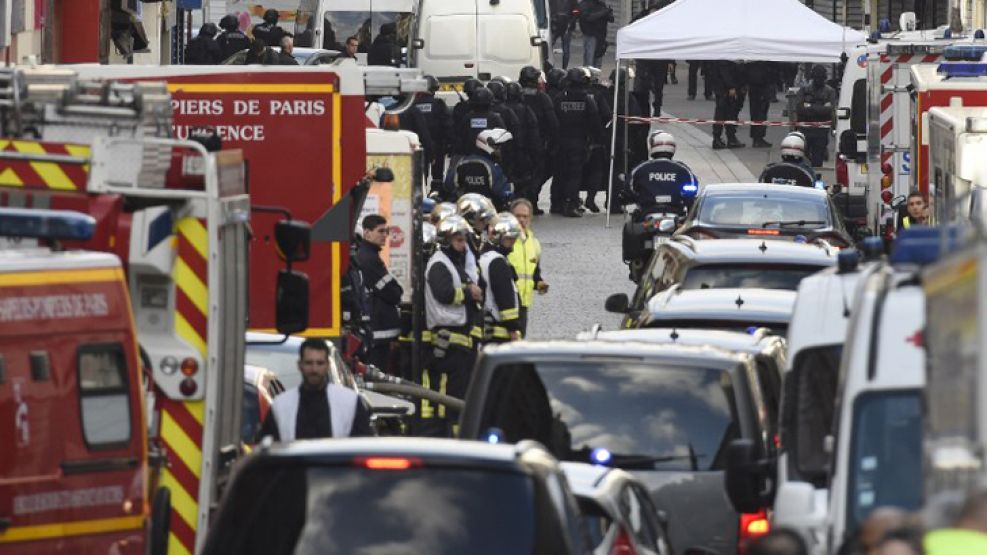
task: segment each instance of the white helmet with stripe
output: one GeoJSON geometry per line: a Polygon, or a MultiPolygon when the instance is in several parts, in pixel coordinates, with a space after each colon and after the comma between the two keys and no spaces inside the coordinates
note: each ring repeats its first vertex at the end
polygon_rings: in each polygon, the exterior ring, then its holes
{"type": "Polygon", "coordinates": [[[660,130],[655,130],[649,134],[648,141],[649,154],[653,158],[672,158],[676,151],[676,142],[674,136],[667,132],[660,130]]]}

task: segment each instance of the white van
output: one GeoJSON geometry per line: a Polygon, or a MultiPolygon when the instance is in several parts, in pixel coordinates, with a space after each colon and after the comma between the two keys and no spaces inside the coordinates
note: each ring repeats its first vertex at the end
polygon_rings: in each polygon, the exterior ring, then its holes
{"type": "Polygon", "coordinates": [[[401,48],[406,48],[415,25],[415,16],[418,0],[300,0],[295,22],[295,46],[343,51],[348,38],[354,36],[359,40],[357,59],[358,63],[365,65],[367,61],[367,54],[382,25],[392,23],[397,27],[397,43],[401,48]]]}
{"type": "Polygon", "coordinates": [[[523,66],[543,67],[546,40],[542,36],[532,0],[418,0],[418,14],[414,36],[411,42],[410,65],[438,78],[444,89],[461,88],[461,84],[468,78],[476,78],[485,81],[501,75],[516,79],[523,66]]]}
{"type": "Polygon", "coordinates": [[[812,554],[833,553],[853,533],[872,510],[881,506],[896,506],[908,510],[919,509],[922,501],[922,426],[921,397],[925,379],[925,353],[921,346],[921,333],[925,318],[925,300],[915,267],[907,268],[881,264],[859,276],[840,365],[833,422],[821,446],[828,459],[828,488],[807,482],[790,480],[780,484],[775,501],[775,524],[796,528],[810,544],[812,554]]]}

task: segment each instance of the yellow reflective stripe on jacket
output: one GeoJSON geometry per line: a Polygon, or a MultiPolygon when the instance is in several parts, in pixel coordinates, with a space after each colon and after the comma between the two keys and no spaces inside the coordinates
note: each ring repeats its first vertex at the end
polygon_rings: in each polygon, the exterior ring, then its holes
{"type": "Polygon", "coordinates": [[[454,295],[453,303],[451,304],[458,305],[463,304],[465,297],[465,293],[463,289],[456,289],[454,295]]]}
{"type": "MultiPolygon", "coordinates": [[[[408,343],[413,342],[413,333],[409,333],[402,335],[398,338],[399,342],[408,343]]],[[[429,343],[433,340],[432,339],[431,332],[427,330],[423,330],[421,334],[422,342],[429,343]]]]}
{"type": "Polygon", "coordinates": [[[502,310],[500,316],[501,316],[500,321],[504,321],[515,320],[519,318],[519,308],[512,308],[510,309],[502,310]]]}
{"type": "Polygon", "coordinates": [[[473,337],[482,339],[483,335],[483,330],[481,326],[473,326],[470,331],[470,335],[473,337]]]}
{"type": "Polygon", "coordinates": [[[507,257],[509,262],[514,269],[518,277],[516,282],[521,306],[530,307],[532,303],[535,286],[534,273],[541,256],[541,247],[539,242],[528,229],[526,236],[517,240],[512,251],[507,257]]]}
{"type": "MultiPolygon", "coordinates": [[[[471,350],[473,346],[473,338],[465,334],[453,332],[449,333],[449,344],[464,347],[471,350]]],[[[438,333],[432,332],[428,340],[434,344],[434,340],[438,337],[438,333]]]]}
{"type": "Polygon", "coordinates": [[[510,331],[505,328],[501,326],[489,326],[487,329],[487,338],[502,339],[508,340],[512,338],[511,337],[510,331]]]}

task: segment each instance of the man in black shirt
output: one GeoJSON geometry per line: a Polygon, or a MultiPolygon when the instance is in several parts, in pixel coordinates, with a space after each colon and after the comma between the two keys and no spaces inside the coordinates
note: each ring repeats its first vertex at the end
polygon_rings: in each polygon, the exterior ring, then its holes
{"type": "Polygon", "coordinates": [[[286,391],[275,398],[261,428],[260,437],[270,436],[276,441],[288,442],[298,439],[330,438],[372,436],[369,411],[358,394],[352,390],[340,385],[329,383],[329,348],[323,339],[309,338],[304,341],[300,348],[299,369],[303,376],[302,384],[297,388],[286,391]]]}

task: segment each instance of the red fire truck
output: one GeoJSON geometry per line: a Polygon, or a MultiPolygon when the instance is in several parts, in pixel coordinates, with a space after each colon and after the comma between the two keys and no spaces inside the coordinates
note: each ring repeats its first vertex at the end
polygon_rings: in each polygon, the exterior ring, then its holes
{"type": "MultiPolygon", "coordinates": [[[[219,134],[223,148],[241,149],[247,164],[248,191],[253,205],[286,208],[295,219],[315,223],[334,206],[344,204],[350,190],[367,172],[365,96],[394,95],[425,90],[426,84],[417,70],[386,68],[361,68],[348,58],[328,66],[78,66],[79,75],[89,79],[166,80],[174,113],[174,137],[185,139],[194,128],[211,127],[219,134]]],[[[335,239],[313,243],[310,261],[298,264],[297,269],[311,277],[312,293],[309,309],[311,326],[303,334],[328,337],[341,335],[340,277],[348,262],[350,232],[345,225],[326,235],[318,225],[312,238],[335,239]]],[[[273,332],[275,283],[267,270],[280,262],[272,241],[274,223],[281,217],[278,212],[252,212],[250,223],[253,234],[250,252],[250,329],[273,332]]]]}
{"type": "MultiPolygon", "coordinates": [[[[64,241],[62,246],[116,254],[125,270],[139,346],[119,333],[120,355],[126,362],[126,388],[97,386],[96,393],[128,394],[131,437],[141,438],[140,445],[95,445],[86,433],[102,439],[113,427],[92,431],[84,416],[49,420],[61,412],[46,405],[88,400],[82,358],[72,359],[76,344],[60,337],[65,332],[97,344],[102,321],[95,315],[67,331],[51,324],[39,329],[48,334],[37,341],[53,350],[52,364],[67,364],[47,382],[24,379],[24,369],[18,366],[19,392],[0,379],[0,418],[27,403],[26,424],[33,432],[30,452],[0,449],[0,469],[35,465],[49,474],[28,477],[2,472],[0,481],[0,553],[144,553],[139,531],[145,529],[149,554],[194,554],[203,541],[211,507],[217,502],[232,461],[239,453],[247,305],[249,200],[242,154],[236,149],[209,154],[200,143],[163,138],[171,132],[171,98],[164,83],[89,82],[62,68],[0,70],[1,101],[10,108],[0,113],[8,137],[0,140],[0,206],[76,211],[92,216],[93,235],[88,240],[64,241]],[[146,437],[144,399],[133,400],[133,385],[140,383],[135,360],[138,349],[146,378],[146,437]],[[144,441],[158,462],[149,466],[144,441]],[[103,484],[116,476],[115,486],[103,484]]],[[[294,222],[272,226],[269,237],[291,261],[305,257],[307,227],[294,222]]],[[[284,298],[308,302],[306,277],[290,267],[271,281],[284,298]]],[[[282,320],[271,324],[286,333],[305,329],[304,311],[271,308],[282,320]]],[[[124,319],[123,299],[98,309],[124,319]]],[[[56,272],[58,289],[73,292],[70,278],[56,272]]],[[[254,270],[253,278],[275,271],[281,261],[254,270]]],[[[14,290],[10,295],[43,295],[26,290],[14,290]]],[[[105,374],[108,354],[96,359],[105,374]]],[[[0,297],[0,334],[8,329],[2,325],[3,301],[0,297]]],[[[28,351],[32,366],[42,358],[28,351]]],[[[24,340],[24,349],[41,349],[24,340]]]]}

